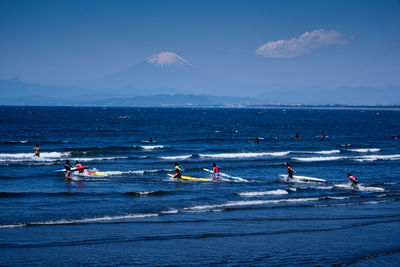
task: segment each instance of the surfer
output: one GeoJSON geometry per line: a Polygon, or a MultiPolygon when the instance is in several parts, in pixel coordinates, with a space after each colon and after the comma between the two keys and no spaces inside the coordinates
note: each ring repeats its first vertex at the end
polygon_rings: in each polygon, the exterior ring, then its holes
{"type": "Polygon", "coordinates": [[[297,132],[295,136],[296,139],[300,138],[299,134],[297,132]]]}
{"type": "Polygon", "coordinates": [[[34,146],[35,153],[34,158],[36,155],[39,159],[40,157],[40,149],[38,144],[36,144],[35,148],[34,146]]]}
{"type": "Polygon", "coordinates": [[[71,167],[69,161],[70,160],[66,160],[66,162],[64,166],[64,167],[66,171],[66,176],[65,174],[66,180],[72,179],[71,178],[70,176],[71,172],[71,167]]]}
{"type": "Polygon", "coordinates": [[[287,170],[288,172],[288,181],[290,177],[290,179],[293,179],[293,172],[296,173],[296,171],[292,169],[290,164],[288,163],[286,163],[287,170]]]}
{"type": "MultiPolygon", "coordinates": [[[[83,167],[83,165],[77,160],[76,159],[75,167],[78,168],[83,167]]],[[[82,169],[78,170],[79,173],[83,173],[84,171],[84,169],[82,169]]]]}
{"type": "Polygon", "coordinates": [[[321,134],[321,138],[324,139],[325,137],[325,133],[323,131],[321,134]]]}
{"type": "Polygon", "coordinates": [[[151,138],[147,141],[149,142],[153,142],[153,139],[151,138]]]}
{"type": "Polygon", "coordinates": [[[353,188],[357,188],[358,180],[353,176],[349,173],[347,175],[350,180],[352,183],[353,188]]]}
{"type": "Polygon", "coordinates": [[[181,179],[181,172],[184,172],[184,170],[179,167],[177,162],[174,163],[175,169],[175,171],[176,173],[173,178],[176,178],[181,179]]]}
{"type": "Polygon", "coordinates": [[[212,164],[213,168],[212,174],[213,178],[213,179],[217,179],[219,176],[219,167],[214,163],[212,164]]]}

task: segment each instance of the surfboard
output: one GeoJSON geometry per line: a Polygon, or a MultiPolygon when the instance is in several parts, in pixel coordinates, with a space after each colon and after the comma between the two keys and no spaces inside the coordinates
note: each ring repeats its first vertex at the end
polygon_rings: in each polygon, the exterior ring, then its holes
{"type": "MultiPolygon", "coordinates": [[[[185,180],[196,181],[200,181],[209,182],[213,181],[213,179],[207,178],[199,178],[187,176],[181,176],[181,179],[185,180]]],[[[171,174],[167,174],[169,175],[168,176],[173,177],[175,176],[171,174]]]]}
{"type": "MultiPolygon", "coordinates": [[[[71,171],[74,171],[87,169],[90,167],[86,166],[83,166],[81,167],[71,168],[71,171]]],[[[65,169],[61,169],[59,170],[58,170],[52,172],[59,173],[66,172],[66,171],[65,169]]]]}
{"type": "Polygon", "coordinates": [[[101,176],[108,176],[108,174],[96,171],[90,171],[88,172],[90,175],[101,176]]]}
{"type": "Polygon", "coordinates": [[[342,189],[354,190],[361,191],[379,192],[381,192],[385,191],[385,189],[378,187],[370,187],[364,186],[360,184],[354,186],[350,183],[346,183],[348,184],[335,184],[334,187],[342,189]]]}
{"type": "Polygon", "coordinates": [[[289,176],[285,174],[279,174],[279,177],[284,180],[290,182],[326,182],[326,180],[319,178],[310,177],[304,176],[293,175],[293,179],[287,177],[289,176]]]}
{"type": "MultiPolygon", "coordinates": [[[[219,175],[223,177],[238,181],[245,182],[249,181],[243,178],[232,176],[228,174],[224,173],[221,173],[220,171],[219,175]]],[[[207,172],[212,173],[213,171],[209,169],[203,168],[203,170],[207,172]]]]}
{"type": "Polygon", "coordinates": [[[83,177],[87,177],[100,176],[104,177],[109,175],[108,174],[96,171],[90,171],[86,172],[81,172],[83,173],[78,172],[74,172],[73,174],[74,176],[83,177]]]}

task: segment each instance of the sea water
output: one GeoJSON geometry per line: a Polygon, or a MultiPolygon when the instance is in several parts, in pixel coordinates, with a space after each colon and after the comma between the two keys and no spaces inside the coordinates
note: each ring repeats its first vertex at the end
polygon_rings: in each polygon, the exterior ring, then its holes
{"type": "Polygon", "coordinates": [[[400,112],[396,110],[325,109],[163,108],[8,107],[0,107],[0,265],[224,265],[396,265],[400,260],[400,168],[400,112]],[[177,181],[168,177],[167,173],[173,173],[174,162],[178,162],[186,176],[210,178],[203,168],[212,169],[212,163],[216,163],[222,172],[249,180],[245,182],[222,180],[211,182],[177,181]],[[66,182],[63,174],[52,172],[61,169],[67,159],[74,164],[76,160],[109,176],[78,177],[66,182]],[[297,175],[326,179],[326,183],[288,182],[278,176],[286,173],[285,162],[290,162],[297,175]],[[348,183],[347,172],[356,177],[364,187],[380,187],[385,191],[354,190],[351,186],[336,186],[348,183]],[[33,157],[36,143],[41,147],[40,159],[33,157]],[[323,131],[328,137],[320,138],[323,131]]]}

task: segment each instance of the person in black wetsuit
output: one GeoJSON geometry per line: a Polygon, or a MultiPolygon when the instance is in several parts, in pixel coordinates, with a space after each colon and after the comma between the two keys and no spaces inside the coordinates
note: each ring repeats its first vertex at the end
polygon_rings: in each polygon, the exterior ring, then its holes
{"type": "Polygon", "coordinates": [[[288,163],[286,163],[287,170],[288,172],[288,181],[290,177],[290,179],[293,179],[293,172],[296,173],[296,171],[292,169],[290,164],[288,163]]]}
{"type": "Polygon", "coordinates": [[[71,176],[71,166],[68,159],[67,161],[66,159],[66,163],[65,163],[64,167],[66,171],[66,176],[65,174],[66,180],[67,180],[71,179],[70,174],[71,176]]]}

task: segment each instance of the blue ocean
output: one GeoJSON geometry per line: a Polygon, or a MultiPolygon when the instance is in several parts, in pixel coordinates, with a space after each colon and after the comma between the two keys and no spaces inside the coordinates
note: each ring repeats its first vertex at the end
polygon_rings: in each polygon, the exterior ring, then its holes
{"type": "Polygon", "coordinates": [[[309,265],[397,266],[400,261],[400,110],[288,108],[167,108],[37,107],[0,107],[0,265],[37,266],[80,265],[98,266],[121,265],[213,265],[254,266],[309,265]],[[220,172],[248,180],[239,181],[225,177],[209,182],[177,180],[167,176],[174,173],[174,162],[178,162],[185,176],[211,178],[202,168],[212,169],[213,162],[220,167],[220,172]],[[65,181],[65,174],[53,172],[63,168],[67,159],[74,165],[76,160],[100,175],[74,173],[71,180],[65,181]],[[296,172],[295,179],[287,179],[287,161],[296,172]],[[360,181],[356,188],[350,185],[347,172],[360,181]],[[319,182],[297,179],[296,176],[319,178],[327,181],[319,182]],[[33,156],[36,143],[40,148],[40,158],[33,156]]]}

